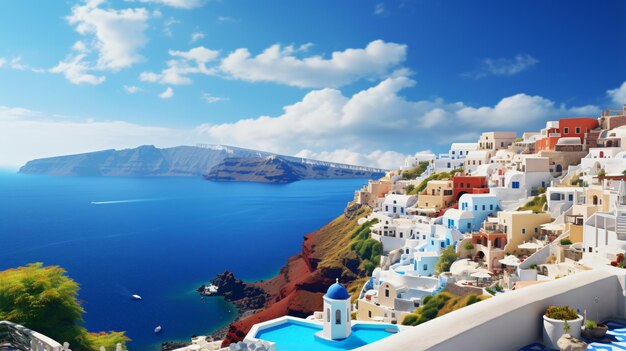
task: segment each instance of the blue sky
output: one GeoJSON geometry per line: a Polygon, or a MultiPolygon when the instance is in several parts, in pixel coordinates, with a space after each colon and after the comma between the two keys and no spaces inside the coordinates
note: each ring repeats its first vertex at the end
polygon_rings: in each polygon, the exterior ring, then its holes
{"type": "Polygon", "coordinates": [[[598,115],[600,109],[618,107],[626,100],[626,4],[621,1],[294,1],[176,0],[92,1],[53,1],[7,0],[0,7],[0,165],[16,166],[31,158],[112,148],[133,147],[147,143],[159,146],[202,143],[220,143],[345,162],[392,167],[407,155],[423,150],[443,151],[451,141],[474,141],[482,130],[528,131],[538,129],[550,118],[598,115]]]}

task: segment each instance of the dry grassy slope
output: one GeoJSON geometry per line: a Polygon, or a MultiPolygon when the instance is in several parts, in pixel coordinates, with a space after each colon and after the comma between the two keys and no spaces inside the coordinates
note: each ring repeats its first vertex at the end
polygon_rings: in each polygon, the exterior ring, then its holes
{"type": "Polygon", "coordinates": [[[351,236],[359,226],[357,223],[358,219],[369,214],[370,209],[359,209],[348,217],[343,214],[318,230],[305,236],[301,253],[290,258],[277,276],[264,282],[254,283],[254,285],[261,287],[272,296],[265,308],[242,320],[232,323],[222,345],[226,346],[243,338],[254,324],[285,315],[306,316],[322,309],[322,297],[328,287],[337,278],[347,286],[354,298],[367,278],[361,262],[356,253],[350,249],[351,236]]]}

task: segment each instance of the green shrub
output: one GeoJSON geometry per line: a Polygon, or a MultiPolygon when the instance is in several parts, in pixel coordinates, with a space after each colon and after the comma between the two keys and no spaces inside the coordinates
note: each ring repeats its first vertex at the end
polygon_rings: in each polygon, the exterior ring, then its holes
{"type": "Polygon", "coordinates": [[[474,245],[470,242],[469,241],[464,245],[464,249],[469,251],[474,249],[474,245]]]}
{"type": "Polygon", "coordinates": [[[413,314],[409,314],[405,316],[401,324],[404,325],[414,325],[417,321],[419,317],[417,315],[413,314]]]}
{"type": "Polygon", "coordinates": [[[503,291],[503,287],[501,285],[497,284],[496,283],[495,287],[494,287],[497,292],[501,292],[503,291]]]}
{"type": "Polygon", "coordinates": [[[415,186],[412,184],[410,184],[405,187],[405,193],[408,194],[412,194],[415,189],[415,186]]]}
{"type": "Polygon", "coordinates": [[[492,289],[488,287],[484,289],[489,293],[489,294],[494,295],[497,293],[492,289]]]}
{"type": "Polygon", "coordinates": [[[588,319],[585,323],[585,328],[588,329],[592,329],[597,328],[597,322],[588,319]]]}
{"type": "Polygon", "coordinates": [[[436,306],[430,306],[426,307],[421,311],[421,315],[426,318],[431,319],[435,318],[439,310],[436,306]]]}
{"type": "Polygon", "coordinates": [[[408,180],[415,179],[425,172],[428,167],[430,163],[430,162],[426,161],[422,161],[415,167],[406,171],[402,172],[402,179],[404,180],[408,180]]]}
{"type": "Polygon", "coordinates": [[[564,246],[571,245],[572,243],[573,242],[569,239],[561,239],[560,242],[561,245],[564,246]]]}
{"type": "Polygon", "coordinates": [[[546,316],[553,319],[562,320],[573,320],[578,318],[578,314],[575,310],[568,306],[550,306],[546,311],[546,316]]]}
{"type": "Polygon", "coordinates": [[[422,303],[423,305],[428,303],[432,298],[434,296],[430,295],[428,295],[422,298],[422,303]]]}
{"type": "Polygon", "coordinates": [[[477,295],[476,294],[472,294],[468,297],[466,305],[468,306],[480,301],[477,295]]]}
{"type": "Polygon", "coordinates": [[[450,245],[441,251],[440,256],[435,265],[436,272],[439,274],[445,272],[449,272],[451,266],[454,261],[458,258],[454,248],[452,245],[450,245]]]}

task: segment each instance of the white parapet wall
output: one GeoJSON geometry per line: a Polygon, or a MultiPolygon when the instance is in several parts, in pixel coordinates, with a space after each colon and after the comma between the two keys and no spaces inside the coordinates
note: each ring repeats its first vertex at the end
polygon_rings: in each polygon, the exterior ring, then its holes
{"type": "Polygon", "coordinates": [[[548,306],[555,305],[567,305],[582,312],[586,310],[588,317],[595,320],[603,320],[611,317],[622,318],[626,317],[626,269],[608,267],[575,274],[571,276],[505,293],[442,316],[401,333],[354,350],[358,351],[403,350],[476,350],[488,351],[515,350],[541,340],[542,334],[542,316],[548,306]]]}

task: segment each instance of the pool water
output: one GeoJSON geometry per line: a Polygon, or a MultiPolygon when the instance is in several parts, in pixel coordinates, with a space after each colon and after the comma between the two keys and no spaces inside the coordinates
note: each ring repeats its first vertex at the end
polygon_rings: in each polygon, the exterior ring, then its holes
{"type": "Polygon", "coordinates": [[[398,331],[398,327],[390,324],[359,324],[352,326],[352,334],[346,339],[335,342],[321,339],[314,335],[322,330],[322,326],[305,322],[301,323],[294,321],[287,321],[287,322],[260,330],[255,336],[255,338],[276,343],[277,351],[320,351],[351,350],[380,340],[394,334],[385,330],[391,328],[398,331]]]}

